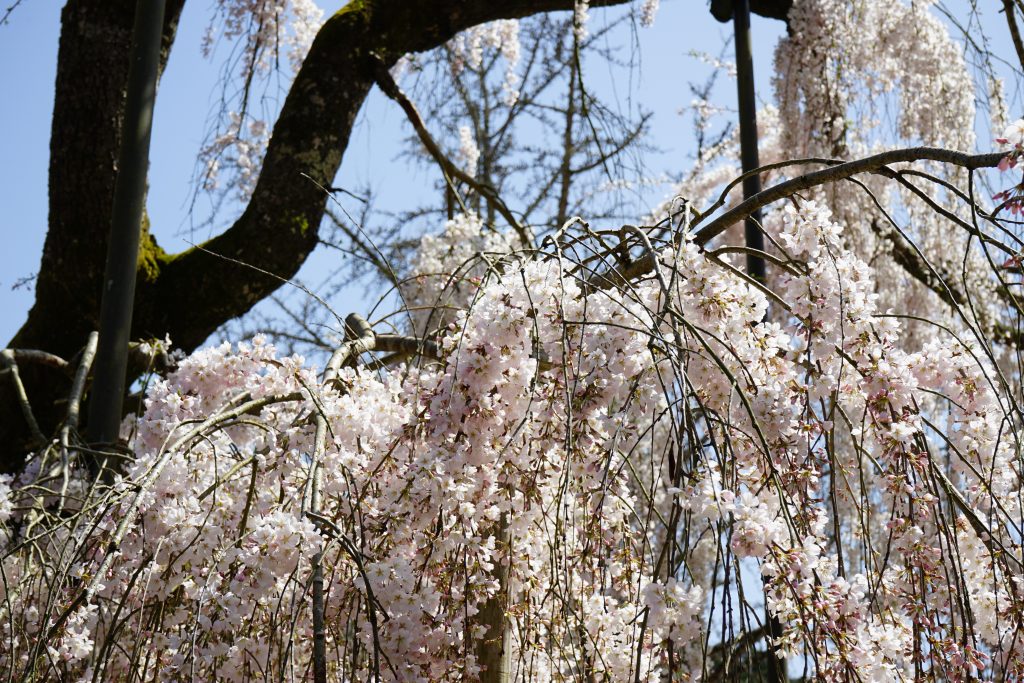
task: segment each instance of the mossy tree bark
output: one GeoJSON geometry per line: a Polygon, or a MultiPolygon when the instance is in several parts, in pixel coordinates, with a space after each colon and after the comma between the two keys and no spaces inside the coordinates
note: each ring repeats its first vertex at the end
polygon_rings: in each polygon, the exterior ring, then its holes
{"type": "MultiPolygon", "coordinates": [[[[355,118],[373,83],[374,53],[390,65],[404,54],[436,48],[466,28],[489,21],[573,8],[573,0],[353,0],[324,23],[293,83],[274,128],[256,188],[247,207],[233,225],[201,246],[173,256],[164,252],[150,235],[143,237],[133,325],[133,338],[170,336],[176,346],[192,351],[223,323],[245,313],[296,273],[315,247],[327,197],[309,178],[329,187],[338,171],[355,118]]],[[[100,287],[109,228],[134,7],[132,0],[70,0],[63,11],[51,145],[49,227],[37,280],[35,305],[9,347],[42,349],[70,359],[98,324],[100,287]]],[[[69,380],[50,368],[22,368],[22,376],[42,430],[51,434],[60,418],[69,380]]],[[[0,382],[0,471],[13,472],[30,446],[30,434],[19,414],[9,382],[0,382]]],[[[162,64],[166,63],[184,0],[168,0],[162,64]]],[[[775,17],[791,0],[754,0],[753,11],[775,17]]],[[[628,0],[592,0],[591,6],[620,4],[628,0]]]]}

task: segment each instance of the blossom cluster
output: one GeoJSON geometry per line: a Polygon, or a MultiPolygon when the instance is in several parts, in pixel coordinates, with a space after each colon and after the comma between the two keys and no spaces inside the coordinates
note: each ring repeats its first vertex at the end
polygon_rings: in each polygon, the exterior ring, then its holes
{"type": "Polygon", "coordinates": [[[460,33],[450,41],[449,46],[453,54],[452,67],[457,76],[464,68],[479,69],[483,63],[485,50],[489,48],[497,51],[505,61],[506,69],[503,90],[506,104],[511,107],[518,99],[519,76],[517,69],[519,65],[521,46],[519,36],[519,21],[512,19],[496,21],[475,26],[460,33]]]}
{"type": "MultiPolygon", "coordinates": [[[[869,179],[862,194],[823,189],[793,198],[765,215],[773,268],[765,283],[745,278],[723,242],[705,245],[688,229],[620,231],[621,250],[606,247],[611,235],[568,226],[525,253],[473,214],[460,214],[422,241],[399,290],[419,356],[375,357],[369,343],[328,375],[297,356],[283,356],[263,338],[200,349],[146,388],[141,410],[124,421],[125,464],[113,481],[95,481],[86,451],[46,449],[17,477],[0,476],[0,668],[13,680],[259,680],[309,677],[320,637],[332,681],[459,681],[489,679],[496,644],[505,651],[512,680],[720,680],[736,672],[732,654],[764,648],[826,681],[1024,679],[1024,467],[1020,460],[1020,371],[985,333],[1012,318],[976,312],[1002,300],[981,255],[952,250],[948,232],[919,196],[898,199],[934,272],[957,268],[972,298],[961,308],[907,280],[892,260],[875,259],[892,235],[879,233],[896,201],[869,179]],[[641,254],[652,261],[647,273],[619,282],[594,265],[641,254]],[[314,613],[322,603],[325,634],[316,633],[314,613]]],[[[928,144],[969,146],[963,59],[925,3],[797,0],[779,57],[778,107],[762,114],[764,161],[777,161],[788,148],[817,157],[873,150],[872,126],[854,131],[846,120],[856,97],[900,93],[899,136],[928,144]],[[812,82],[783,77],[798,69],[812,82]]],[[[469,69],[480,66],[484,49],[499,49],[511,65],[519,58],[514,21],[463,33],[451,47],[469,69]]],[[[701,159],[686,185],[691,201],[709,203],[734,172],[731,139],[701,159]]],[[[1020,155],[1024,128],[1017,122],[1004,135],[1008,170],[1020,155]]],[[[466,128],[461,160],[470,173],[478,153],[466,128]]],[[[575,26],[584,31],[587,2],[577,2],[575,26]]],[[[928,197],[956,219],[951,197],[928,197]]],[[[286,5],[263,3],[274,17],[286,5]]]]}
{"type": "Polygon", "coordinates": [[[498,260],[512,250],[513,241],[505,234],[485,228],[482,219],[475,213],[457,215],[446,223],[441,233],[424,235],[410,265],[409,274],[400,290],[405,306],[412,320],[412,329],[419,334],[425,334],[446,326],[453,316],[453,312],[467,308],[489,268],[489,260],[498,260]]]}
{"type": "Polygon", "coordinates": [[[272,68],[279,48],[284,46],[294,72],[300,67],[323,21],[323,12],[314,0],[217,0],[215,20],[207,29],[202,46],[204,56],[211,56],[218,40],[242,40],[242,54],[246,68],[254,74],[265,73],[272,68]]]}
{"type": "Polygon", "coordinates": [[[203,186],[206,191],[218,190],[222,181],[222,168],[227,166],[231,171],[233,188],[239,199],[244,200],[251,196],[259,176],[259,171],[269,140],[269,132],[265,123],[257,119],[242,120],[242,116],[234,112],[230,114],[228,128],[217,136],[200,150],[199,161],[203,167],[203,186]]]}
{"type": "MultiPolygon", "coordinates": [[[[1020,119],[1010,124],[996,142],[1006,150],[1006,155],[999,163],[999,170],[1005,172],[1015,168],[1024,155],[1024,119],[1020,119]]],[[[1006,209],[1013,215],[1024,213],[1024,182],[1015,184],[1012,188],[1000,191],[993,196],[994,200],[1001,202],[1006,209]]]]}
{"type": "MultiPolygon", "coordinates": [[[[1017,529],[1024,525],[1020,468],[1005,433],[1005,390],[981,348],[950,335],[937,335],[918,352],[904,349],[899,322],[879,314],[873,270],[844,244],[843,229],[823,206],[806,200],[781,209],[777,242],[788,266],[774,286],[772,305],[786,312],[766,319],[770,300],[732,267],[727,255],[705,251],[687,233],[659,248],[653,274],[622,287],[589,285],[566,252],[503,253],[482,265],[443,319],[435,358],[383,369],[349,362],[327,383],[299,357],[282,357],[263,339],[199,350],[147,390],[144,412],[124,422],[132,461],[111,487],[68,487],[77,500],[51,515],[60,495],[38,496],[47,474],[40,466],[1,486],[4,538],[0,667],[53,678],[257,680],[307,674],[313,657],[311,569],[323,566],[327,665],[338,680],[475,681],[487,673],[480,658],[498,629],[516,680],[559,681],[586,675],[607,680],[699,679],[716,667],[706,649],[723,642],[722,604],[753,618],[738,584],[760,573],[766,607],[783,627],[771,645],[795,661],[811,662],[822,680],[900,681],[926,670],[953,680],[1022,675],[1017,529]],[[309,493],[314,458],[322,475],[315,507],[309,493]],[[42,525],[52,525],[43,546],[31,544],[42,525]],[[315,422],[326,420],[325,444],[317,446],[315,422]]],[[[466,265],[437,251],[481,239],[480,221],[464,216],[448,226],[447,240],[424,240],[420,264],[430,267],[417,296],[436,299],[466,265]]]]}

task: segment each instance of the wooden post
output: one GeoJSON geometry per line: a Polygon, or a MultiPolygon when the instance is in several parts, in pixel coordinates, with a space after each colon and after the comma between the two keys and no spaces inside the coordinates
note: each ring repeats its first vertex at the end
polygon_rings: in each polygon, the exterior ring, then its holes
{"type": "MultiPolygon", "coordinates": [[[[494,564],[493,574],[499,585],[498,593],[484,604],[477,615],[477,621],[487,629],[476,648],[477,662],[484,669],[480,679],[480,683],[508,683],[511,678],[511,636],[507,616],[509,591],[508,578],[508,565],[499,561],[494,564]]],[[[499,551],[510,552],[510,540],[507,514],[502,514],[495,532],[497,536],[496,545],[499,551]]]]}

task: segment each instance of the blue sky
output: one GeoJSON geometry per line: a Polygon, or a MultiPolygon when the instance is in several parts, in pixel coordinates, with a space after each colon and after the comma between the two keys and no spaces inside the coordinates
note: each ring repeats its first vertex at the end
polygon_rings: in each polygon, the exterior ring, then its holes
{"type": "MultiPolygon", "coordinates": [[[[59,29],[60,3],[53,0],[24,0],[0,32],[0,92],[5,93],[0,111],[0,127],[6,131],[0,168],[0,223],[5,247],[0,254],[0,338],[9,339],[21,324],[33,298],[31,286],[12,290],[15,283],[37,272],[46,227],[48,143],[59,29]]],[[[182,238],[190,224],[189,207],[196,156],[206,133],[221,63],[202,58],[200,44],[213,4],[210,0],[186,3],[176,44],[159,90],[154,125],[148,208],[156,237],[171,252],[188,245],[182,238]]],[[[631,84],[633,93],[653,115],[651,142],[663,149],[661,165],[684,164],[692,151],[690,121],[678,112],[692,100],[687,83],[702,80],[702,65],[687,53],[695,50],[718,54],[732,27],[714,22],[701,0],[662,0],[656,24],[639,32],[640,58],[639,82],[631,84]]],[[[407,130],[402,112],[375,91],[366,103],[343,162],[337,184],[346,187],[373,186],[382,203],[404,201],[425,184],[396,157],[407,130]]],[[[753,28],[758,95],[769,101],[772,51],[784,28],[781,22],[754,17],[753,28]]],[[[299,276],[308,282],[316,282],[336,264],[336,255],[317,254],[299,276]]],[[[371,306],[356,289],[340,307],[361,312],[371,306]]],[[[341,1],[319,3],[329,12],[340,5],[341,1]]],[[[656,190],[649,199],[652,204],[660,200],[665,190],[656,190]]],[[[600,22],[603,10],[593,9],[591,18],[600,22]]],[[[603,74],[590,73],[589,77],[601,79],[603,74]]]]}

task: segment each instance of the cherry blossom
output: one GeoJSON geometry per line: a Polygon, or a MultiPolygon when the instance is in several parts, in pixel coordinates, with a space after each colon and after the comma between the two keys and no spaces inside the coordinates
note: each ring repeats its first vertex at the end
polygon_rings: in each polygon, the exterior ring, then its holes
{"type": "MultiPolygon", "coordinates": [[[[1015,680],[1023,677],[1024,496],[1018,437],[1020,374],[1014,359],[1020,319],[1011,294],[1021,267],[1012,232],[972,200],[973,180],[957,169],[934,168],[940,189],[891,191],[892,167],[872,178],[790,194],[763,216],[772,272],[763,283],[743,274],[730,232],[703,240],[701,227],[739,200],[722,189],[737,173],[733,138],[702,155],[681,186],[686,198],[669,201],[640,226],[596,228],[576,218],[527,250],[474,213],[458,214],[422,241],[401,274],[402,323],[348,322],[348,339],[326,372],[260,338],[202,348],[144,386],[137,412],[124,418],[124,464],[110,482],[92,473],[88,449],[56,442],[34,454],[18,477],[0,476],[0,665],[15,679],[244,681],[308,677],[320,641],[332,680],[469,681],[485,678],[488,648],[504,647],[513,681],[653,681],[720,679],[741,650],[766,649],[824,681],[1015,680]],[[926,254],[929,271],[912,280],[906,263],[926,254]],[[877,256],[909,243],[901,261],[877,256]]],[[[895,95],[898,139],[960,148],[974,144],[964,58],[927,3],[798,0],[778,55],[777,107],[763,110],[763,157],[769,164],[797,153],[823,158],[871,152],[883,144],[879,125],[852,126],[853,100],[895,95]]],[[[484,49],[500,50],[511,66],[518,60],[515,25],[498,22],[461,35],[450,46],[466,69],[478,68],[484,49]]],[[[1024,123],[1017,121],[1001,137],[1010,171],[1024,143],[1024,123]]],[[[243,9],[224,4],[226,35],[241,36],[243,9]]],[[[479,154],[466,127],[459,161],[471,172],[479,154]]],[[[806,161],[767,176],[776,180],[800,173],[806,161]]],[[[587,3],[577,1],[575,27],[584,31],[587,3]]],[[[229,135],[212,159],[238,147],[229,135]]],[[[277,19],[285,4],[260,7],[277,19]]]]}

